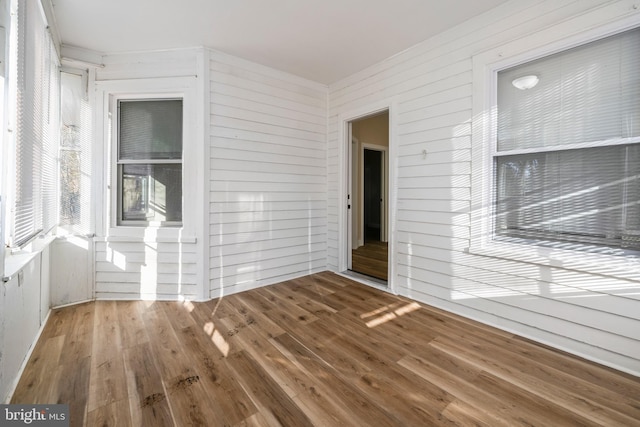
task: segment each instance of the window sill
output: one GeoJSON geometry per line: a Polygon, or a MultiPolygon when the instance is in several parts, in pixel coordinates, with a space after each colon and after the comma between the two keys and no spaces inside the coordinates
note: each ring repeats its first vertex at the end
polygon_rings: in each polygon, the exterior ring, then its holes
{"type": "Polygon", "coordinates": [[[573,250],[536,246],[524,243],[516,243],[491,241],[480,245],[473,245],[469,248],[468,253],[475,255],[545,266],[552,268],[558,268],[624,280],[640,280],[640,256],[634,255],[614,255],[577,250],[573,250]]]}
{"type": "Polygon", "coordinates": [[[100,237],[94,238],[94,242],[105,242],[134,243],[142,242],[143,243],[169,243],[192,244],[197,243],[197,238],[194,236],[116,236],[110,235],[112,236],[100,237]]]}
{"type": "Polygon", "coordinates": [[[106,230],[106,235],[98,236],[93,240],[96,242],[114,242],[133,243],[137,242],[154,243],[176,243],[193,244],[197,242],[197,237],[193,231],[185,227],[170,227],[164,226],[152,227],[112,226],[106,230]]]}
{"type": "Polygon", "coordinates": [[[8,282],[22,270],[27,265],[35,258],[57,238],[54,236],[47,236],[41,239],[37,239],[29,245],[31,249],[25,249],[10,253],[8,251],[4,260],[4,275],[2,278],[2,282],[8,282]]]}

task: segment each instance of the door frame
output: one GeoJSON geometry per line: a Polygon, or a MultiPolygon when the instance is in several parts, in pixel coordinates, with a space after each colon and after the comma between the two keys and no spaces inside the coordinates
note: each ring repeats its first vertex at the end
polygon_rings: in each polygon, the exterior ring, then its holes
{"type": "Polygon", "coordinates": [[[348,197],[351,191],[351,146],[352,140],[351,123],[357,119],[364,118],[388,111],[389,122],[388,173],[388,214],[387,221],[388,243],[388,277],[386,290],[395,293],[396,261],[396,211],[397,197],[394,190],[397,186],[396,158],[397,144],[396,146],[397,101],[385,100],[368,104],[359,108],[338,114],[338,138],[337,142],[338,162],[338,194],[337,213],[338,227],[337,246],[338,258],[337,262],[338,272],[345,272],[350,268],[351,252],[351,230],[348,223],[351,215],[347,208],[350,201],[348,197]]]}

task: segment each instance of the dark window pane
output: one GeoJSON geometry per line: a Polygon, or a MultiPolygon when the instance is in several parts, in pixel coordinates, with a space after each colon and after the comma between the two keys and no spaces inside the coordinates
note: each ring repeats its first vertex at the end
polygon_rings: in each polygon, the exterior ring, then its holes
{"type": "Polygon", "coordinates": [[[156,221],[163,222],[167,221],[178,222],[182,221],[182,164],[161,164],[141,165],[120,165],[121,177],[120,187],[122,192],[121,211],[123,221],[156,221]]]}
{"type": "Polygon", "coordinates": [[[496,162],[497,179],[496,198],[496,234],[503,236],[547,240],[570,241],[618,247],[631,247],[640,229],[640,146],[627,146],[616,146],[497,157],[496,162]]]}

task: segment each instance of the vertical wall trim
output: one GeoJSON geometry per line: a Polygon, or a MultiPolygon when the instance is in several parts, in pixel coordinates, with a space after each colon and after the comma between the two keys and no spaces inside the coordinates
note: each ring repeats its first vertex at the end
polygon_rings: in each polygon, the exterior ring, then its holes
{"type": "Polygon", "coordinates": [[[210,53],[209,49],[204,48],[197,54],[198,82],[198,92],[201,97],[201,107],[198,112],[201,125],[199,138],[202,145],[203,152],[201,158],[200,166],[202,170],[198,180],[203,185],[202,192],[202,207],[198,218],[199,224],[196,236],[198,236],[199,260],[200,268],[197,275],[197,280],[201,288],[200,299],[206,300],[211,298],[211,288],[209,275],[210,269],[210,259],[209,224],[210,202],[211,198],[210,191],[210,163],[211,145],[210,140],[211,108],[210,53]]]}
{"type": "Polygon", "coordinates": [[[324,227],[325,242],[324,240],[325,248],[325,269],[330,269],[329,254],[329,217],[330,189],[329,175],[330,153],[329,147],[330,141],[330,117],[329,113],[330,107],[330,94],[327,86],[325,96],[325,191],[326,195],[325,202],[325,209],[326,215],[324,227]]]}
{"type": "Polygon", "coordinates": [[[351,143],[347,144],[347,139],[351,135],[348,128],[350,119],[345,114],[338,116],[338,163],[337,167],[339,175],[338,180],[338,218],[337,242],[338,248],[338,271],[341,272],[348,270],[348,254],[346,250],[346,243],[343,239],[346,234],[349,216],[347,210],[347,190],[346,188],[349,183],[349,167],[348,163],[350,158],[347,150],[351,150],[351,143]]]}
{"type": "Polygon", "coordinates": [[[397,208],[397,175],[398,171],[397,154],[398,143],[397,132],[397,126],[398,106],[397,101],[394,100],[389,103],[388,111],[389,129],[389,137],[388,152],[389,156],[388,163],[388,230],[388,250],[389,254],[388,259],[389,262],[387,283],[389,292],[397,294],[396,284],[397,260],[397,249],[398,249],[396,228],[397,228],[396,218],[397,208]]]}
{"type": "MultiPolygon", "coordinates": [[[[86,287],[90,292],[88,297],[91,301],[95,299],[96,274],[95,257],[95,239],[97,227],[97,215],[101,206],[98,196],[96,181],[102,179],[102,170],[98,168],[97,153],[101,144],[95,144],[95,136],[98,134],[94,132],[94,144],[92,144],[91,159],[93,175],[92,180],[93,185],[91,189],[90,202],[90,206],[94,207],[90,214],[89,234],[87,238],[89,245],[89,253],[87,257],[88,267],[87,282],[86,287]]],[[[86,92],[88,100],[88,104],[92,109],[92,121],[91,126],[95,129],[97,123],[96,108],[96,70],[91,67],[88,71],[86,92]]]]}

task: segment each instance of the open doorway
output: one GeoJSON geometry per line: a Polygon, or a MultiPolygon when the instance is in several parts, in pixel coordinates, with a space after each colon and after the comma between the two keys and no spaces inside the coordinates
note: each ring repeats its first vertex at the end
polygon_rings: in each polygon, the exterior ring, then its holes
{"type": "Polygon", "coordinates": [[[388,110],[384,112],[358,119],[349,122],[351,145],[349,197],[351,207],[348,221],[349,233],[351,237],[348,250],[349,258],[348,267],[350,271],[387,282],[388,278],[388,203],[389,120],[388,110]]]}
{"type": "Polygon", "coordinates": [[[364,147],[363,160],[363,227],[364,243],[375,241],[379,242],[384,241],[381,224],[384,219],[385,213],[383,207],[384,196],[383,191],[384,155],[384,151],[364,147]]]}

